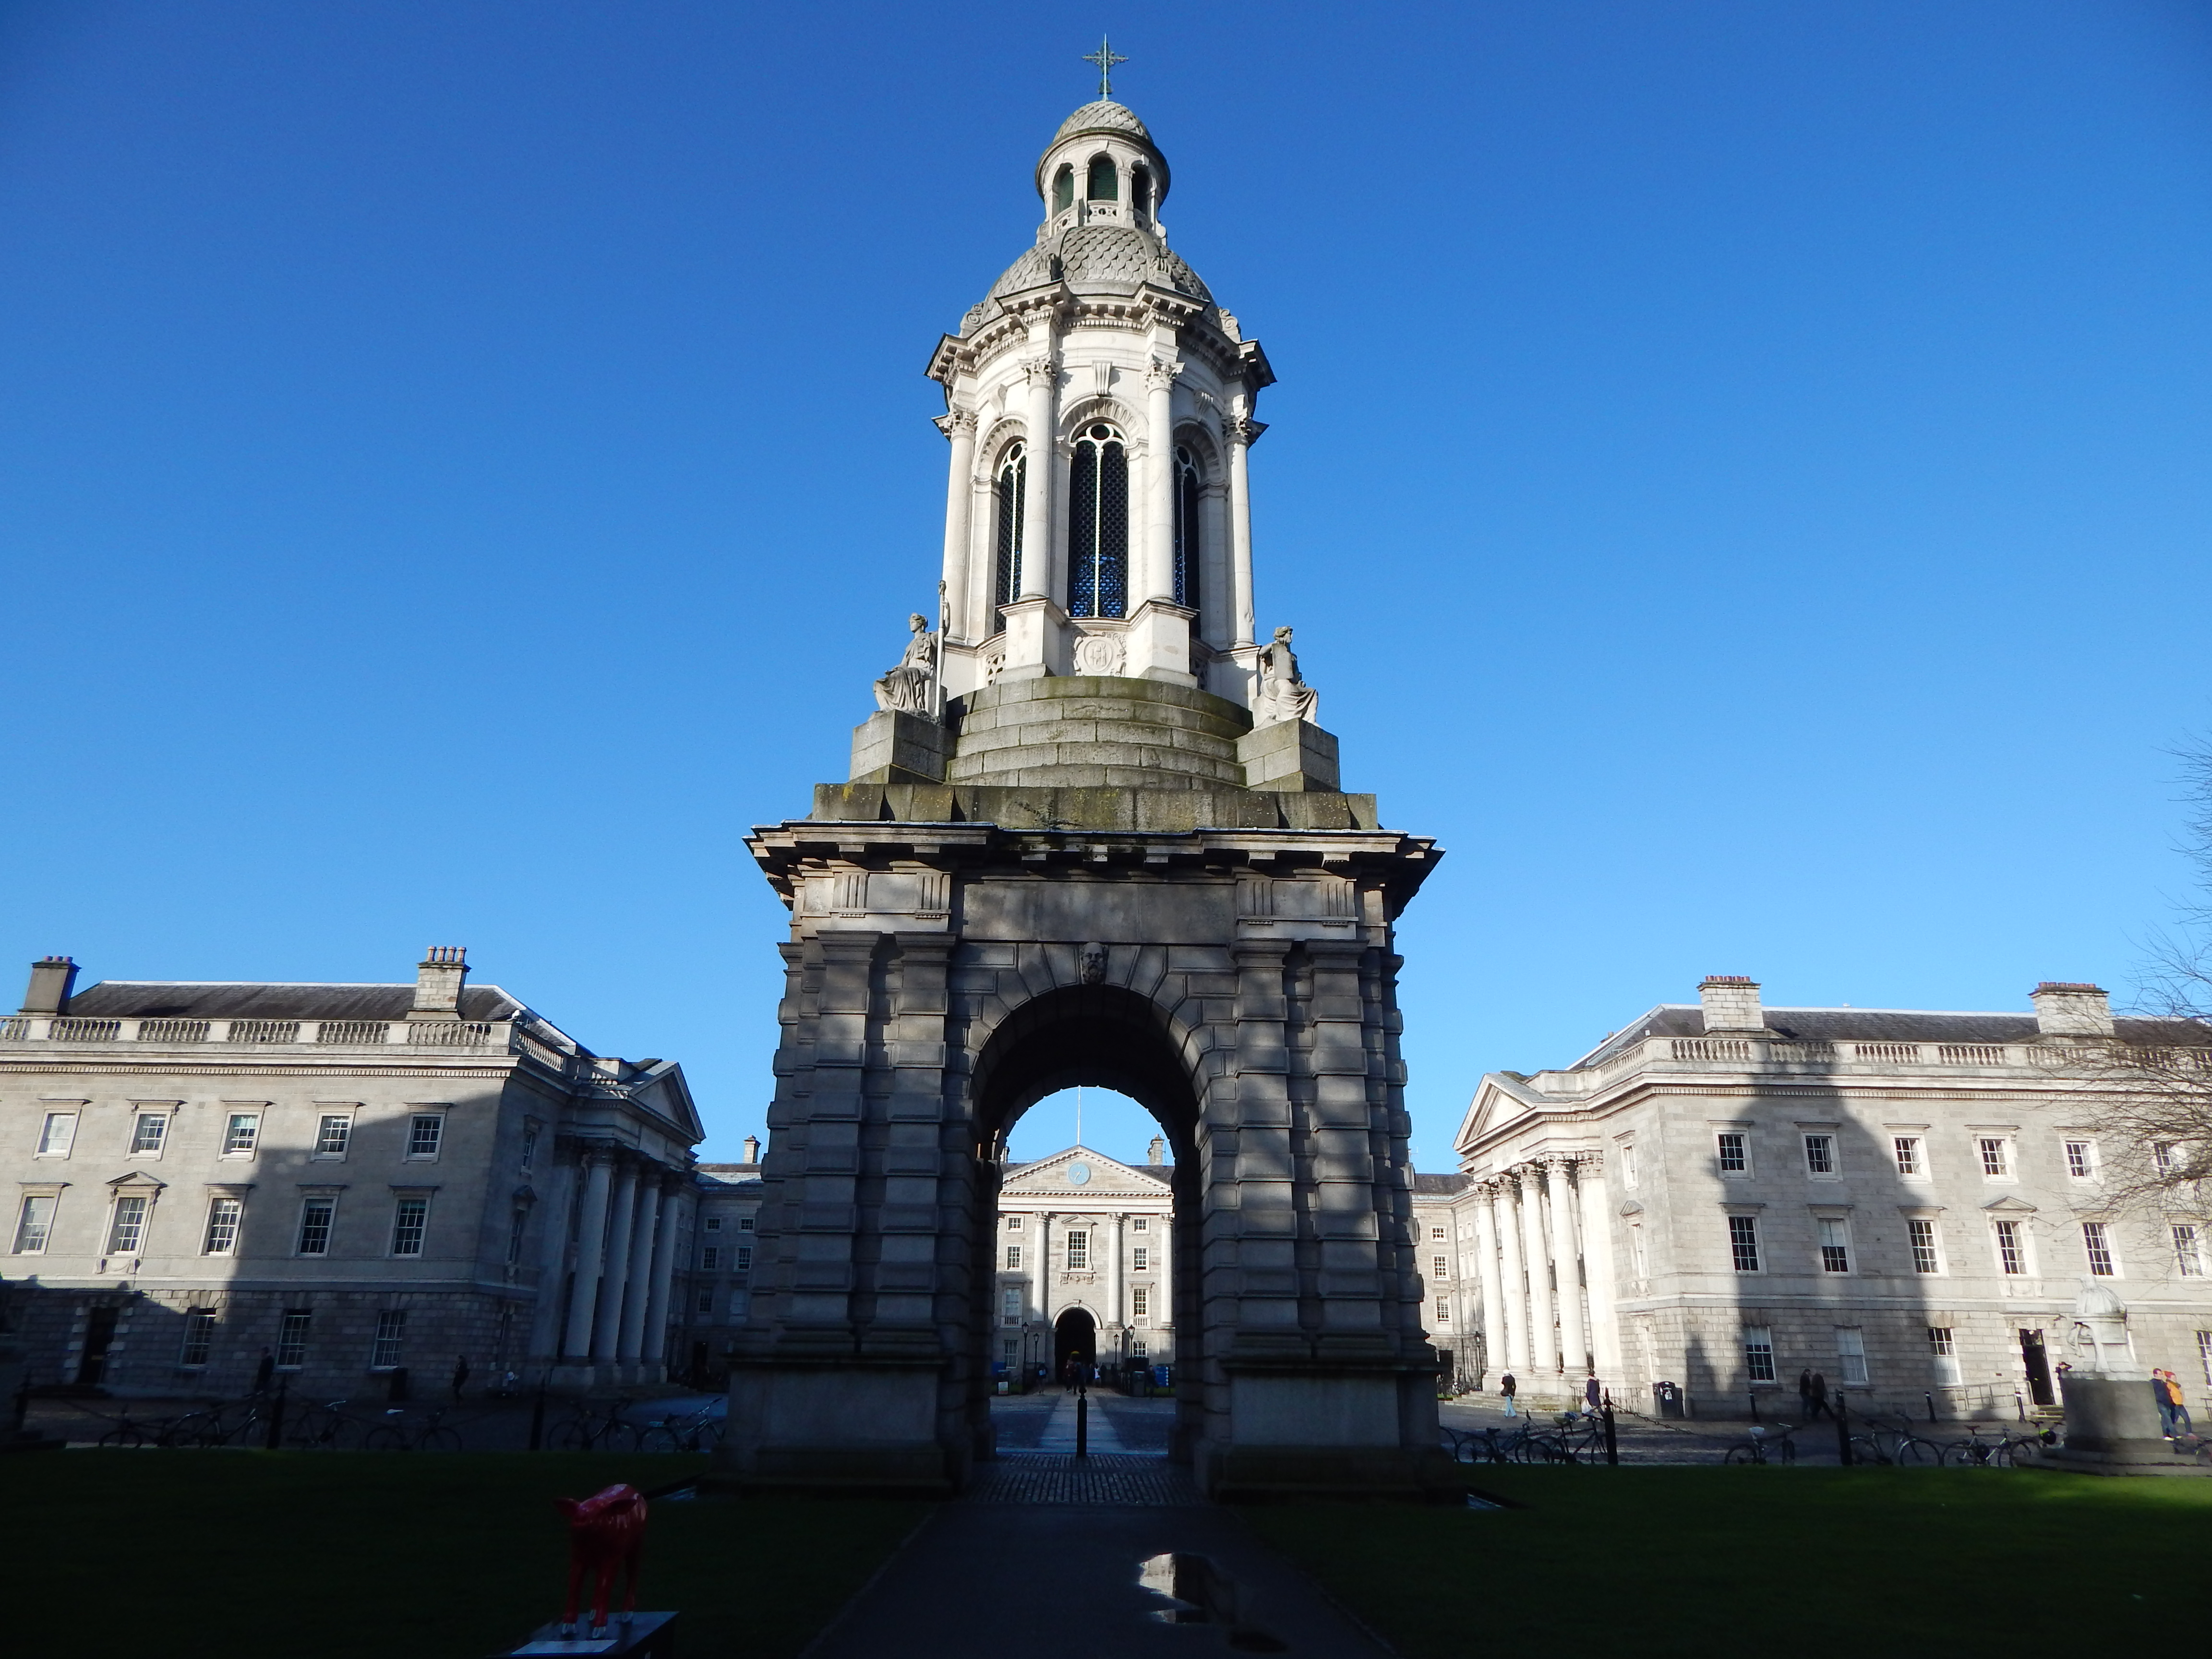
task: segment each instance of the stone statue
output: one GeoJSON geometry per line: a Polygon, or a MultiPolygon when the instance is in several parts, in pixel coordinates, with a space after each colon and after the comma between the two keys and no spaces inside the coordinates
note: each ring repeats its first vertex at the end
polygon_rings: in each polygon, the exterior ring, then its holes
{"type": "Polygon", "coordinates": [[[1293,631],[1289,626],[1275,629],[1272,643],[1261,648],[1257,658],[1261,677],[1253,702],[1254,726],[1257,727],[1287,720],[1313,720],[1317,706],[1317,691],[1303,681],[1291,643],[1293,631]]]}
{"type": "Polygon", "coordinates": [[[2129,1347],[2124,1305],[2111,1286],[2099,1279],[2083,1278],[2073,1311],[2072,1334],[2075,1350],[2081,1357],[2079,1371],[2104,1376],[2133,1378],[2146,1375],[2134,1361],[2129,1347]]]}
{"type": "Polygon", "coordinates": [[[934,696],[938,641],[928,630],[927,620],[919,612],[909,616],[911,639],[900,663],[873,684],[879,709],[935,717],[934,696]]]}
{"type": "Polygon", "coordinates": [[[1103,982],[1106,975],[1109,957],[1106,946],[1101,943],[1093,942],[1085,945],[1081,952],[1079,963],[1081,983],[1093,985],[1103,982]]]}

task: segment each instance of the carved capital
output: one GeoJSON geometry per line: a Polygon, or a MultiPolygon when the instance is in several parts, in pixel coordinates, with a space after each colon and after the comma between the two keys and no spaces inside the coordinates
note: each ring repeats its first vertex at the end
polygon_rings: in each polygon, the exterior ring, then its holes
{"type": "Polygon", "coordinates": [[[1048,357],[1038,357],[1025,362],[1022,368],[1023,380],[1031,387],[1052,387],[1057,385],[1059,378],[1058,366],[1048,357]]]}
{"type": "Polygon", "coordinates": [[[933,423],[950,440],[963,435],[972,437],[977,429],[978,419],[975,411],[957,407],[933,419],[933,423]]]}
{"type": "Polygon", "coordinates": [[[1267,428],[1266,423],[1237,416],[1224,421],[1223,425],[1224,437],[1232,446],[1248,448],[1258,440],[1267,428]]]}
{"type": "Polygon", "coordinates": [[[1183,371],[1182,363],[1155,361],[1145,371],[1146,384],[1151,392],[1158,392],[1171,390],[1175,381],[1183,371]]]}

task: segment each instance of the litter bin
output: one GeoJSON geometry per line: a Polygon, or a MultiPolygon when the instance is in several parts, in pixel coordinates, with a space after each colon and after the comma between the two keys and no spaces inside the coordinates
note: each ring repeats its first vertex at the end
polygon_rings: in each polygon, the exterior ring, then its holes
{"type": "Polygon", "coordinates": [[[1653,1383],[1656,1414],[1662,1419],[1681,1419],[1686,1416],[1682,1393],[1679,1386],[1670,1381],[1653,1383]]]}

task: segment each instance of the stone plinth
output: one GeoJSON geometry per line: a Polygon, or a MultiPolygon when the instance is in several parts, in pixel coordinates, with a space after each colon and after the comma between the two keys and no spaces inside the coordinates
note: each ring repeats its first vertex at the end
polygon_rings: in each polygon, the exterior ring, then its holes
{"type": "Polygon", "coordinates": [[[2069,1371],[2060,1376],[2065,1425],[2063,1446],[2038,1454],[2037,1466],[2105,1474],[2212,1474],[2212,1468],[2180,1455],[2163,1435],[2154,1384],[2148,1379],[2087,1375],[2069,1371]]]}
{"type": "Polygon", "coordinates": [[[1251,727],[1247,710],[1192,686],[1128,678],[1075,675],[999,683],[955,699],[950,714],[958,741],[943,776],[947,782],[1008,787],[1128,788],[1246,784],[1237,743],[1251,727]]]}
{"type": "Polygon", "coordinates": [[[1289,792],[1334,792],[1340,788],[1337,738],[1307,720],[1282,720],[1255,729],[1238,740],[1237,755],[1243,769],[1245,786],[1250,789],[1289,792]]]}
{"type": "Polygon", "coordinates": [[[953,738],[945,724],[904,711],[879,711],[854,729],[850,775],[853,781],[877,784],[937,783],[944,779],[953,738]]]}

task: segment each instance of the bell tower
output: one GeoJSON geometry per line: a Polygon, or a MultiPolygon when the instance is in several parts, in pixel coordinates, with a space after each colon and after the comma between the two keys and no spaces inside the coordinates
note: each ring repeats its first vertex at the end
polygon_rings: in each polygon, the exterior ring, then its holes
{"type": "Polygon", "coordinates": [[[1420,1494],[1444,1486],[1413,1221],[1393,925],[1440,856],[1431,841],[1382,827],[1374,797],[1341,790],[1336,738],[1322,727],[1285,628],[1255,637],[1247,459],[1267,359],[1170,244],[1162,216],[1171,172],[1143,121],[1101,95],[1060,124],[1033,174],[1043,215],[1035,239],[931,356],[951,461],[936,617],[913,616],[904,656],[875,684],[877,712],[855,730],[848,781],[817,785],[809,817],[756,830],[747,844],[792,915],[750,1318],[735,1363],[722,1478],[751,1487],[957,1489],[992,1449],[994,1214],[1009,1129],[1037,1099],[1078,1083],[1117,1089],[1148,1107],[1173,1150],[1172,1316],[1178,1380],[1176,1447],[1209,1492],[1420,1494]]]}

